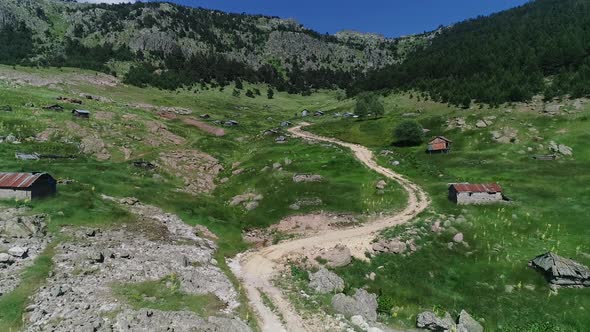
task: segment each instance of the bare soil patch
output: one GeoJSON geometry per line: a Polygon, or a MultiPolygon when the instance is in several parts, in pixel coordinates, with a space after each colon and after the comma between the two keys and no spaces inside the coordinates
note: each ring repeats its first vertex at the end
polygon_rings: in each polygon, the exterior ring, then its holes
{"type": "Polygon", "coordinates": [[[216,127],[195,119],[187,118],[189,119],[184,119],[183,122],[187,124],[195,127],[205,132],[216,136],[221,137],[225,135],[225,133],[224,129],[216,127]]]}

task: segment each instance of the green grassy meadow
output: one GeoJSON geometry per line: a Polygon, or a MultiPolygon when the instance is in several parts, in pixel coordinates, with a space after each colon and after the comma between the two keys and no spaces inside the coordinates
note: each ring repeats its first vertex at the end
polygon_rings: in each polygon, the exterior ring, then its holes
{"type": "Polygon", "coordinates": [[[411,256],[379,255],[369,263],[356,262],[351,266],[337,270],[351,288],[367,286],[369,290],[380,295],[384,319],[395,325],[414,326],[417,312],[428,310],[458,314],[463,308],[483,321],[487,330],[500,331],[586,331],[590,325],[587,311],[590,306],[590,289],[561,289],[553,295],[542,275],[526,266],[529,260],[550,250],[585,264],[590,265],[589,216],[590,193],[584,184],[590,182],[590,149],[586,143],[590,135],[589,110],[587,106],[581,113],[549,117],[530,112],[504,113],[505,109],[459,110],[426,102],[418,102],[405,96],[390,96],[385,99],[387,114],[384,118],[365,120],[332,120],[320,123],[309,130],[320,134],[366,145],[378,152],[384,149],[392,150],[394,155],[380,158],[380,163],[405,175],[420,185],[432,196],[433,204],[429,214],[464,215],[468,222],[455,228],[464,233],[469,248],[457,247],[451,250],[446,247],[454,234],[431,235],[421,240],[423,248],[411,256]],[[430,155],[425,153],[426,146],[399,148],[393,145],[392,129],[414,109],[423,110],[414,118],[431,131],[428,136],[443,135],[454,141],[452,154],[430,155]],[[499,183],[513,202],[507,205],[457,207],[447,200],[447,184],[452,182],[499,183]],[[550,139],[574,148],[574,156],[552,161],[535,161],[531,155],[548,153],[547,146],[550,139]],[[468,124],[491,114],[497,116],[490,128],[444,130],[447,118],[465,117],[468,124]],[[491,131],[509,127],[518,130],[518,141],[512,145],[493,142],[491,131]],[[378,276],[375,281],[365,280],[364,275],[374,271],[378,276]],[[400,166],[389,166],[390,160],[399,160],[400,166]],[[506,292],[506,286],[515,286],[512,292],[506,292]]]}
{"type": "MultiPolygon", "coordinates": [[[[270,226],[288,215],[321,210],[357,214],[367,214],[398,209],[404,205],[406,197],[402,189],[393,185],[382,195],[373,186],[380,178],[354,159],[350,153],[337,147],[306,143],[292,138],[285,144],[276,144],[273,137],[260,134],[265,130],[277,127],[281,121],[292,119],[305,108],[330,110],[348,106],[350,101],[338,101],[342,93],[326,91],[307,97],[277,93],[272,101],[265,97],[265,87],[258,86],[263,96],[252,98],[231,96],[233,88],[168,91],[122,86],[93,85],[80,80],[80,76],[94,76],[93,72],[70,69],[25,69],[0,66],[1,71],[49,78],[60,77],[66,82],[44,87],[0,83],[0,106],[9,105],[12,111],[0,111],[0,136],[15,135],[21,144],[0,143],[0,171],[13,172],[46,171],[59,180],[72,180],[69,184],[59,185],[57,197],[36,201],[2,201],[1,206],[29,206],[33,213],[47,213],[50,217],[49,230],[57,235],[62,226],[115,227],[124,223],[136,223],[135,218],[116,203],[103,199],[102,195],[117,197],[136,197],[145,203],[155,205],[178,215],[190,225],[204,224],[219,237],[217,259],[226,272],[225,258],[249,248],[240,238],[243,230],[270,226]],[[183,180],[161,168],[151,171],[134,167],[131,162],[138,159],[155,161],[163,151],[198,150],[214,156],[225,168],[216,180],[217,188],[209,194],[191,195],[177,190],[184,185],[183,180]],[[241,126],[227,128],[225,137],[214,137],[182,122],[183,117],[173,120],[162,119],[155,112],[139,108],[137,104],[191,108],[195,119],[201,114],[210,114],[212,120],[236,119],[241,126]],[[155,146],[148,144],[153,135],[146,127],[147,122],[163,123],[171,133],[186,141],[182,146],[166,143],[155,146]],[[78,144],[88,135],[102,139],[112,158],[100,162],[92,155],[79,153],[78,144]],[[255,192],[264,195],[258,208],[251,211],[228,205],[232,197],[247,192],[255,192]],[[75,155],[74,159],[43,159],[36,161],[22,161],[15,158],[15,152],[34,152],[42,154],[75,155]],[[293,183],[292,176],[298,173],[321,174],[325,180],[319,183],[293,183]],[[323,203],[318,206],[303,207],[296,212],[287,207],[300,199],[319,199],[323,203]],[[91,120],[75,120],[69,112],[75,108],[89,109],[92,113],[91,120]],[[115,102],[103,102],[79,98],[80,92],[110,98],[115,102]],[[56,132],[45,143],[31,138],[49,128],[56,132]],[[83,105],[70,104],[55,100],[59,96],[83,99],[83,105]],[[66,109],[62,112],[47,111],[40,107],[57,103],[66,109]],[[126,161],[121,147],[132,149],[136,157],[126,161]],[[232,175],[232,165],[237,161],[244,170],[241,174],[232,175]],[[283,171],[272,170],[272,165],[277,162],[283,164],[283,171]],[[111,118],[96,118],[100,112],[112,114],[111,118]],[[224,183],[218,181],[225,177],[229,180],[224,183]],[[271,170],[262,171],[268,165],[271,170]]],[[[23,309],[28,299],[43,282],[43,277],[35,282],[0,298],[0,308],[13,308],[0,311],[0,327],[19,329],[23,309]]],[[[174,302],[183,296],[174,293],[163,296],[174,302]]],[[[194,299],[182,299],[194,311],[198,311],[192,304],[194,299]]],[[[43,268],[41,259],[32,269],[43,268]]],[[[142,289],[124,296],[133,297],[142,289]]],[[[249,316],[245,308],[241,314],[249,316]]]]}

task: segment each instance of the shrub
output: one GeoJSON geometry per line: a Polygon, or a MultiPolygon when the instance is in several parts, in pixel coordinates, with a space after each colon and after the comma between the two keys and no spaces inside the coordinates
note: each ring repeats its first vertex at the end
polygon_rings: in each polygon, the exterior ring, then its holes
{"type": "Polygon", "coordinates": [[[403,145],[410,146],[419,145],[424,139],[424,134],[422,126],[418,122],[410,120],[408,120],[401,123],[396,127],[394,131],[394,135],[398,144],[403,145]]]}

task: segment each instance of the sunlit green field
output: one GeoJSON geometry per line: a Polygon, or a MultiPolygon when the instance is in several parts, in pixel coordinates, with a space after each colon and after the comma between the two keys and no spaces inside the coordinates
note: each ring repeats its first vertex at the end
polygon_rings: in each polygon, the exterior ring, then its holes
{"type": "Polygon", "coordinates": [[[542,276],[527,266],[529,260],[550,250],[585,264],[590,265],[590,223],[590,193],[585,184],[590,182],[590,149],[586,143],[590,137],[589,111],[550,118],[533,113],[503,113],[509,106],[496,110],[455,110],[402,96],[392,96],[385,99],[389,112],[384,118],[373,120],[335,120],[319,124],[312,128],[314,132],[370,146],[377,152],[387,148],[395,153],[389,157],[380,157],[380,162],[407,176],[427,190],[433,199],[432,210],[424,214],[425,219],[436,213],[466,217],[467,223],[452,226],[464,233],[469,247],[456,246],[451,251],[447,246],[454,234],[449,231],[437,236],[431,234],[420,240],[424,247],[412,256],[379,255],[369,263],[358,262],[336,271],[343,276],[350,288],[368,286],[370,290],[380,295],[380,309],[383,318],[395,325],[414,326],[417,312],[430,309],[443,314],[445,310],[457,315],[462,308],[484,320],[486,329],[507,331],[587,331],[589,326],[590,289],[562,289],[553,295],[542,276]],[[453,140],[453,152],[447,155],[430,155],[425,153],[425,145],[413,148],[394,147],[393,127],[407,117],[401,114],[423,110],[416,118],[426,128],[431,129],[430,136],[443,135],[453,140]],[[513,199],[512,204],[483,207],[457,207],[447,200],[447,183],[464,182],[478,183],[497,182],[504,187],[506,195],[513,199]],[[468,124],[489,115],[498,116],[489,128],[464,130],[445,130],[445,121],[458,116],[466,118],[468,124]],[[547,146],[550,140],[571,146],[575,152],[573,158],[565,157],[557,161],[537,161],[532,159],[533,154],[548,154],[547,146]],[[518,129],[518,143],[502,144],[492,141],[491,131],[506,128],[518,129]],[[372,271],[378,274],[375,281],[366,280],[364,276],[372,271]],[[400,166],[389,166],[390,160],[399,160],[400,166]],[[532,140],[537,136],[544,138],[539,142],[532,140]]]}

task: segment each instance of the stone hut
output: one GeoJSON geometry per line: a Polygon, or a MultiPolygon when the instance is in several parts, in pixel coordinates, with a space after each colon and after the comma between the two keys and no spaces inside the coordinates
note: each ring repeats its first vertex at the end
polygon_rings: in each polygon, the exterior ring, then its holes
{"type": "Polygon", "coordinates": [[[427,150],[430,154],[435,153],[447,153],[451,151],[452,141],[442,136],[436,136],[431,140],[429,141],[428,146],[428,150],[427,150]]]}
{"type": "Polygon", "coordinates": [[[543,273],[549,283],[550,283],[555,287],[570,287],[575,288],[586,287],[590,287],[590,269],[583,265],[570,259],[565,258],[550,252],[539,256],[529,262],[530,266],[543,273]]]}
{"type": "Polygon", "coordinates": [[[54,195],[57,191],[57,182],[50,174],[35,172],[33,173],[0,173],[0,199],[36,199],[54,195]]]}
{"type": "Polygon", "coordinates": [[[477,184],[462,183],[458,184],[450,184],[448,196],[450,200],[460,205],[479,204],[487,204],[500,203],[509,200],[504,196],[502,187],[496,183],[486,184],[477,184]]]}

